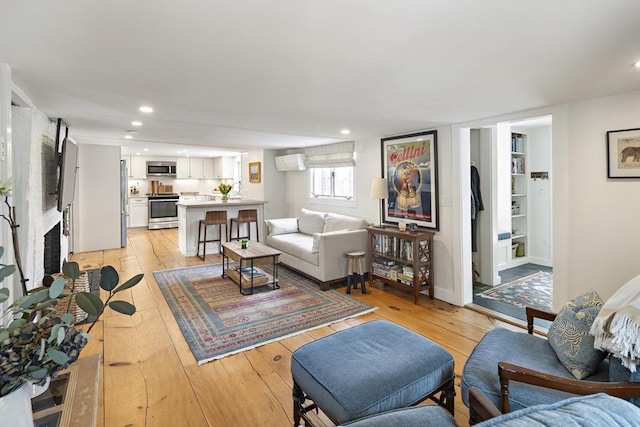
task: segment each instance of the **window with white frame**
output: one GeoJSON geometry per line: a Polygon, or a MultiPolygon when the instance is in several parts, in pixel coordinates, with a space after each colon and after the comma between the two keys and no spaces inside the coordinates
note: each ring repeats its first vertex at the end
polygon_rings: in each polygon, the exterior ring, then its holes
{"type": "Polygon", "coordinates": [[[351,141],[341,143],[305,148],[305,154],[306,158],[305,163],[309,170],[310,197],[340,200],[353,200],[355,195],[355,187],[354,178],[355,162],[354,143],[351,141]]]}
{"type": "Polygon", "coordinates": [[[310,196],[313,198],[331,198],[345,200],[352,200],[354,197],[354,166],[349,167],[323,168],[311,168],[309,173],[310,179],[310,196]]]}

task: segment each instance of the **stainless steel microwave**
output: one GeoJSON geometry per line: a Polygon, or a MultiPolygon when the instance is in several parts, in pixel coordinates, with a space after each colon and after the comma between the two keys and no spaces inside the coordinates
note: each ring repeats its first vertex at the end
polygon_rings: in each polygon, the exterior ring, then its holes
{"type": "Polygon", "coordinates": [[[176,162],[149,161],[146,162],[147,170],[147,176],[169,176],[176,177],[176,162]]]}

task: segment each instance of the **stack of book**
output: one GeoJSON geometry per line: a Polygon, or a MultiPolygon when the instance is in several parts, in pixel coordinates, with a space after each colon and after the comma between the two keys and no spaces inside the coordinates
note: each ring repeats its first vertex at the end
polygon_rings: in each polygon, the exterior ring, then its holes
{"type": "Polygon", "coordinates": [[[237,267],[230,267],[226,272],[228,276],[238,283],[240,283],[240,276],[242,276],[242,285],[250,284],[253,277],[253,284],[258,285],[268,283],[271,281],[271,277],[266,273],[260,269],[256,267],[243,267],[240,271],[240,268],[236,266],[237,267]]]}

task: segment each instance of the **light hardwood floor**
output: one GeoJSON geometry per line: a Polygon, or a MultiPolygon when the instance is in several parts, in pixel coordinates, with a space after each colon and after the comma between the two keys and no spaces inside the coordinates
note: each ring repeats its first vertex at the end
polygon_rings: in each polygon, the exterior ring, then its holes
{"type": "MultiPolygon", "coordinates": [[[[352,296],[379,308],[372,313],[295,336],[199,366],[192,355],[153,277],[152,271],[220,261],[220,256],[210,255],[205,262],[196,257],[185,257],[178,252],[177,229],[148,231],[143,229],[134,229],[128,233],[128,246],[122,249],[74,254],[72,258],[84,269],[97,268],[108,263],[119,270],[121,282],[140,272],[144,273],[144,280],[126,296],[137,306],[137,313],[131,317],[106,312],[102,321],[93,328],[90,342],[82,353],[82,357],[102,352],[104,361],[100,381],[99,426],[293,426],[291,391],[290,358],[293,351],[304,344],[342,329],[376,319],[386,319],[409,328],[441,345],[455,357],[456,385],[455,419],[462,426],[468,425],[468,411],[460,399],[459,378],[466,359],[480,338],[497,324],[495,320],[476,312],[423,296],[415,306],[409,293],[380,286],[369,286],[367,295],[352,291],[352,296]]],[[[319,424],[332,424],[320,413],[319,424]]],[[[344,293],[344,286],[337,288],[344,293]]]]}

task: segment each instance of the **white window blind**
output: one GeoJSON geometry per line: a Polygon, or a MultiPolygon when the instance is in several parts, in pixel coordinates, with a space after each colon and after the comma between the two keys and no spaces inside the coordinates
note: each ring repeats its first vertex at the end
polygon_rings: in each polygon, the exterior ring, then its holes
{"type": "Polygon", "coordinates": [[[355,165],[354,151],[354,141],[348,141],[339,143],[305,148],[305,165],[309,168],[329,168],[353,166],[355,165]]]}

